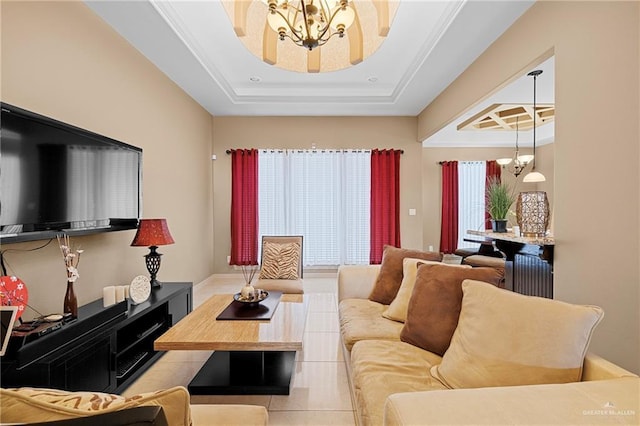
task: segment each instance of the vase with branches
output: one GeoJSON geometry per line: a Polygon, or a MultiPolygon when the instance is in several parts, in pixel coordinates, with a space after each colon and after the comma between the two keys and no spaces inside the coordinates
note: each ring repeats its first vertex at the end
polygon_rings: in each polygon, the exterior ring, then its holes
{"type": "Polygon", "coordinates": [[[70,314],[73,318],[77,318],[77,312],[78,308],[77,303],[77,299],[74,290],[74,284],[77,280],[79,278],[78,267],[83,250],[79,249],[73,249],[68,235],[57,235],[58,244],[62,255],[66,270],[67,278],[67,288],[64,299],[63,312],[66,314],[70,314]]]}

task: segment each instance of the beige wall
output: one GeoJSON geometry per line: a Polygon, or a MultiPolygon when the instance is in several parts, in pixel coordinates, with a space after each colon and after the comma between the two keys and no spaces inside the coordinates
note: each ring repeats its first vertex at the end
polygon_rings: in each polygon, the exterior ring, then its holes
{"type": "Polygon", "coordinates": [[[401,117],[214,117],[214,154],[218,155],[213,167],[214,181],[214,234],[215,238],[214,259],[214,269],[216,273],[231,272],[226,260],[230,250],[229,218],[231,182],[230,157],[224,151],[233,148],[292,148],[311,149],[312,143],[316,144],[317,148],[389,148],[404,149],[404,154],[401,159],[401,240],[404,247],[422,248],[421,175],[421,145],[416,142],[416,117],[401,117]],[[408,211],[411,207],[417,210],[417,216],[409,216],[408,211]]]}
{"type": "Polygon", "coordinates": [[[640,256],[639,175],[638,168],[639,148],[640,2],[567,2],[557,1],[536,3],[429,106],[419,116],[418,137],[423,140],[495,89],[531,69],[552,52],[555,56],[555,132],[554,227],[556,242],[554,277],[556,298],[574,303],[597,304],[604,308],[605,316],[594,335],[591,350],[635,372],[640,372],[640,256]],[[623,179],[614,178],[624,171],[623,179]],[[603,118],[602,110],[611,111],[603,118]]]}
{"type": "MultiPolygon", "coordinates": [[[[500,158],[513,157],[514,148],[423,148],[422,155],[422,187],[424,220],[423,231],[423,239],[425,248],[432,244],[436,251],[439,247],[440,238],[442,182],[439,162],[455,160],[460,161],[479,161],[493,160],[500,158]]],[[[553,143],[536,150],[539,162],[535,168],[544,174],[547,180],[544,184],[522,183],[522,177],[530,170],[529,166],[518,179],[506,170],[502,172],[503,181],[511,185],[516,192],[538,190],[547,191],[551,206],[553,202],[553,143]]],[[[511,217],[509,226],[516,224],[515,217],[511,217]]],[[[515,211],[515,205],[511,208],[515,211]]]]}
{"type": "MultiPolygon", "coordinates": [[[[2,1],[1,85],[3,101],[143,148],[143,217],[166,217],[176,244],[159,248],[164,255],[159,278],[166,281],[198,281],[212,273],[211,174],[210,156],[211,144],[211,116],[101,20],[81,2],[12,2],[2,1]]],[[[135,275],[147,274],[143,257],[149,249],[129,247],[135,231],[113,233],[73,238],[72,242],[86,249],[79,267],[80,278],[75,287],[80,305],[99,298],[105,285],[128,284],[135,275]]],[[[3,245],[2,250],[13,249],[5,254],[11,272],[24,279],[30,291],[30,304],[43,313],[61,312],[67,276],[55,241],[43,249],[31,252],[23,251],[44,244],[37,242],[3,245]]]]}

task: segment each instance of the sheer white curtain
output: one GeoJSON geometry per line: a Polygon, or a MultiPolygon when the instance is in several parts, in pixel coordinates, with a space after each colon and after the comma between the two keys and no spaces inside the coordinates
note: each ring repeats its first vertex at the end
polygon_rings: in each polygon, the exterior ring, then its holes
{"type": "Polygon", "coordinates": [[[459,198],[458,203],[458,248],[478,248],[479,244],[463,241],[467,236],[467,230],[483,230],[485,221],[485,195],[486,161],[462,161],[458,163],[458,193],[459,198]]]}
{"type": "Polygon", "coordinates": [[[259,240],[264,235],[304,235],[304,265],[330,265],[368,263],[369,241],[370,152],[361,151],[320,150],[262,150],[259,154],[259,240]]]}

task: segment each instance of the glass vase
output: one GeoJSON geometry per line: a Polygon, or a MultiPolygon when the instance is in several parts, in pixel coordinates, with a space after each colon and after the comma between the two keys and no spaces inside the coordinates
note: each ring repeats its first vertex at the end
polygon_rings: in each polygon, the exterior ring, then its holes
{"type": "Polygon", "coordinates": [[[78,308],[77,303],[77,299],[74,290],[73,284],[72,280],[67,282],[67,287],[64,299],[64,304],[63,311],[65,314],[70,313],[73,318],[77,318],[77,312],[78,308]]]}

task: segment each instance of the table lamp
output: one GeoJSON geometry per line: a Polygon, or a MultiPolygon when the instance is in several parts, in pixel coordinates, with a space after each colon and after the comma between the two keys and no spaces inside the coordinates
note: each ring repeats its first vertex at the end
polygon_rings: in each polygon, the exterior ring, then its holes
{"type": "Polygon", "coordinates": [[[165,219],[140,219],[138,229],[131,246],[145,246],[149,247],[150,251],[145,257],[146,262],[146,266],[150,275],[152,289],[161,287],[161,283],[155,278],[160,268],[162,254],[157,252],[157,246],[173,244],[174,241],[170,233],[165,219]]]}

